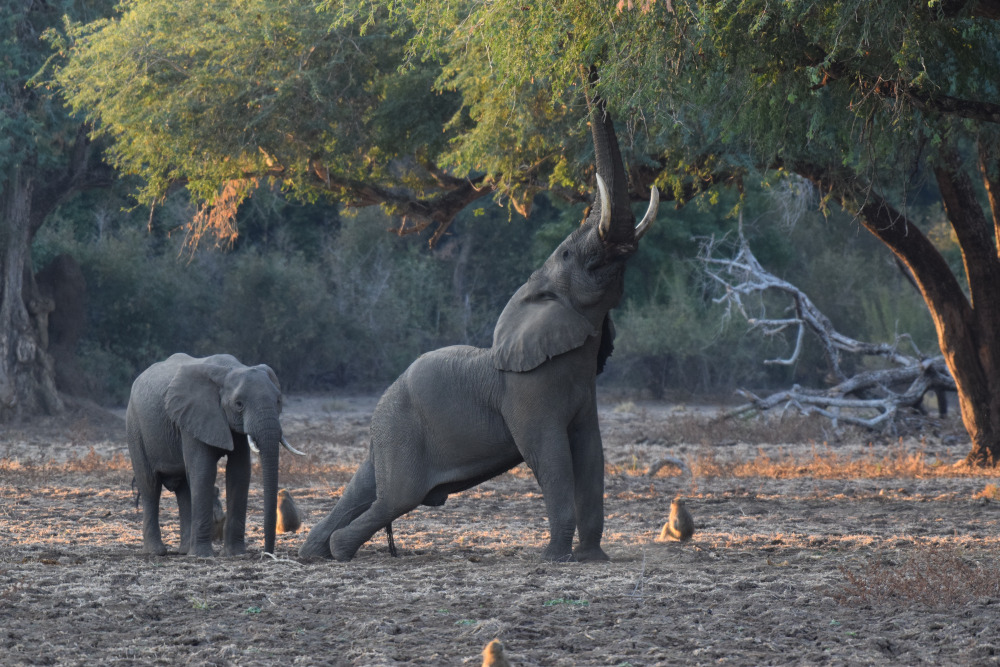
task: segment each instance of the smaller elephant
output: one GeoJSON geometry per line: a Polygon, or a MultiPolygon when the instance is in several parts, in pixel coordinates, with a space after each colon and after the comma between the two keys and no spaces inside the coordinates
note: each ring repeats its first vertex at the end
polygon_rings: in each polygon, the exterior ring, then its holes
{"type": "Polygon", "coordinates": [[[222,545],[227,556],[245,553],[245,526],[251,467],[251,450],[259,453],[263,482],[265,552],[274,553],[278,482],[278,457],[280,445],[301,456],[283,437],[279,419],[283,402],[277,377],[267,365],[246,366],[230,355],[216,355],[200,359],[179,353],[149,367],[134,381],[126,413],[127,438],[135,479],[143,503],[143,550],[160,556],[167,552],[160,535],[159,504],[162,487],[175,493],[178,501],[181,539],[180,552],[201,557],[213,557],[212,539],[215,526],[216,473],[219,459],[226,456],[226,506],[222,545]]]}

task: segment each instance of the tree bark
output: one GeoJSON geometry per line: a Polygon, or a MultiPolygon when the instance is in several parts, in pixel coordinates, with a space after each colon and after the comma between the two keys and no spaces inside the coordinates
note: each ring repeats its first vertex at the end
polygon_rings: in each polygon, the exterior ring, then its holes
{"type": "Polygon", "coordinates": [[[973,444],[967,460],[971,465],[1000,465],[1000,327],[1000,265],[990,223],[976,199],[968,174],[963,171],[957,153],[945,151],[935,174],[949,221],[956,232],[963,255],[971,299],[965,293],[944,258],[920,229],[879,195],[852,176],[837,173],[812,165],[804,165],[796,170],[825,191],[829,191],[849,210],[854,210],[865,227],[889,248],[909,270],[916,281],[931,314],[943,356],[956,385],[963,421],[973,444]]]}
{"type": "Polygon", "coordinates": [[[19,168],[9,181],[0,201],[3,218],[0,222],[0,422],[7,422],[41,413],[50,414],[61,412],[64,406],[56,389],[53,363],[41,344],[42,336],[37,322],[45,322],[47,313],[42,307],[37,310],[40,317],[34,318],[29,310],[31,304],[39,302],[31,277],[30,246],[33,234],[32,221],[33,178],[29,168],[19,168]]]}

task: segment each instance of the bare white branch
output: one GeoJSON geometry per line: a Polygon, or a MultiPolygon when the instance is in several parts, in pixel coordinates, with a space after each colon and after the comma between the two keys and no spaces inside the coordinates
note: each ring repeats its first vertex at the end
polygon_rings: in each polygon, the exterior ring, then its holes
{"type": "Polygon", "coordinates": [[[748,402],[725,413],[729,417],[770,410],[780,406],[783,410],[794,409],[804,415],[819,414],[833,421],[835,426],[840,421],[873,429],[894,429],[899,408],[920,406],[924,393],[956,389],[942,356],[924,358],[908,334],[898,335],[893,343],[869,343],[841,334],[805,293],[792,284],[775,276],[762,267],[752,252],[740,226],[733,256],[729,258],[717,256],[722,243],[713,238],[703,241],[699,258],[707,275],[723,292],[714,301],[740,313],[751,327],[769,336],[777,335],[793,327],[797,327],[795,348],[787,358],[767,360],[765,364],[792,365],[800,359],[806,330],[814,334],[823,347],[836,385],[823,391],[797,387],[763,398],[746,391],[739,392],[748,402]],[[879,357],[891,364],[889,368],[865,371],[848,378],[840,366],[842,353],[879,357]],[[769,290],[789,296],[794,317],[769,318],[764,309],[762,295],[769,290]],[[757,299],[759,313],[751,315],[747,306],[749,299],[757,299]],[[899,346],[905,341],[914,350],[913,355],[903,353],[899,346]]]}

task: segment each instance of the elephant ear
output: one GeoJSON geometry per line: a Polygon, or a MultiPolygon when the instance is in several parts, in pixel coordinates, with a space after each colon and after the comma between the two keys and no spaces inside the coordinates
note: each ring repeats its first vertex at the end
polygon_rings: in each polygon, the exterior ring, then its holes
{"type": "Polygon", "coordinates": [[[233,451],[233,442],[228,420],[220,402],[220,389],[231,369],[213,364],[189,364],[181,367],[175,374],[168,386],[165,398],[166,412],[170,419],[184,432],[209,445],[229,451],[233,451]]]}
{"type": "Polygon", "coordinates": [[[597,331],[590,322],[556,294],[544,291],[528,291],[524,285],[511,299],[499,317],[494,333],[493,350],[494,366],[500,370],[520,372],[530,371],[540,365],[548,359],[581,346],[589,336],[597,335],[597,331]]]}

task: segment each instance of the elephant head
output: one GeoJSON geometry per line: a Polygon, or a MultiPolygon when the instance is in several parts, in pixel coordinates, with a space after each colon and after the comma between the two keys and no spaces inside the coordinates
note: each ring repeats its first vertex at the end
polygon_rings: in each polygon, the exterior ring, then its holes
{"type": "Polygon", "coordinates": [[[244,366],[228,355],[205,358],[203,363],[182,366],[170,382],[165,396],[167,414],[177,427],[202,442],[230,453],[238,443],[244,442],[260,456],[263,482],[265,551],[273,554],[275,540],[278,476],[279,445],[296,454],[303,454],[288,445],[283,436],[279,418],[282,408],[282,396],[277,376],[268,365],[244,366]]]}
{"type": "Polygon", "coordinates": [[[501,370],[523,372],[532,370],[550,358],[580,347],[591,337],[602,334],[597,367],[599,373],[612,349],[614,328],[608,312],[617,305],[623,293],[625,262],[637,250],[639,241],[656,215],[659,199],[658,190],[653,186],[648,209],[637,226],[629,204],[626,175],[611,120],[601,100],[596,100],[592,107],[591,125],[595,148],[598,194],[586,220],[562,242],[545,262],[512,297],[499,317],[494,333],[494,364],[501,370]]]}

